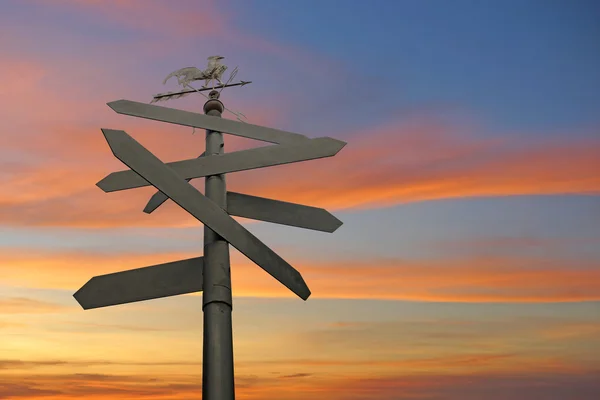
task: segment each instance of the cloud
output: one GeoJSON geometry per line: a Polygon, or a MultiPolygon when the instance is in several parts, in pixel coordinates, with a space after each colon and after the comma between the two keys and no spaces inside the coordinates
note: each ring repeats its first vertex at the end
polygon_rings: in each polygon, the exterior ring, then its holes
{"type": "MultiPolygon", "coordinates": [[[[152,377],[129,375],[91,374],[77,374],[51,375],[10,375],[0,377],[0,396],[4,399],[30,398],[30,396],[47,396],[47,399],[85,396],[93,399],[106,398],[106,396],[124,398],[167,396],[183,396],[188,399],[201,393],[201,385],[195,382],[198,377],[185,376],[184,381],[175,377],[168,382],[152,377]]],[[[160,397],[166,400],[173,397],[160,397]]]]}
{"type": "MultiPolygon", "coordinates": [[[[117,115],[104,104],[121,97],[150,96],[150,85],[162,67],[154,64],[167,51],[156,51],[132,59],[129,44],[103,39],[80,37],[51,24],[33,39],[28,32],[11,25],[2,29],[10,33],[2,42],[4,51],[0,74],[7,78],[0,104],[0,168],[0,224],[14,226],[72,226],[94,228],[125,226],[185,226],[196,222],[174,204],[166,204],[150,217],[140,212],[153,190],[139,189],[106,195],[93,185],[108,173],[126,168],[112,156],[99,131],[102,127],[124,129],[164,161],[196,157],[203,148],[203,135],[189,135],[190,129],[117,115]],[[51,53],[59,50],[63,39],[72,40],[80,51],[51,53]],[[40,55],[38,37],[48,38],[40,55]]],[[[284,200],[327,207],[332,210],[386,207],[408,202],[465,197],[600,193],[600,178],[593,172],[600,169],[600,142],[590,139],[556,139],[546,136],[533,143],[515,135],[499,139],[485,134],[485,127],[442,121],[436,114],[414,111],[371,128],[367,131],[333,132],[329,134],[348,141],[348,145],[334,158],[233,174],[227,179],[229,189],[284,200]]],[[[279,62],[305,70],[303,64],[325,65],[315,55],[232,29],[232,14],[222,13],[217,3],[211,2],[201,6],[189,1],[190,9],[172,7],[166,2],[144,2],[144,13],[137,13],[141,3],[132,1],[112,2],[63,0],[45,8],[49,12],[60,10],[82,15],[102,25],[104,20],[140,33],[132,41],[136,43],[148,42],[151,32],[162,38],[205,35],[204,29],[233,43],[254,42],[260,54],[271,52],[280,58],[279,62]]],[[[242,97],[231,102],[231,108],[243,111],[255,123],[277,127],[285,125],[285,114],[296,111],[285,97],[262,97],[260,101],[242,97]]],[[[247,146],[237,139],[228,138],[227,151],[247,146]]],[[[260,68],[274,73],[280,66],[261,59],[260,68]]],[[[184,101],[172,106],[193,105],[184,101]]]]}
{"type": "Polygon", "coordinates": [[[520,138],[486,138],[473,132],[464,132],[465,127],[437,124],[433,115],[430,121],[422,119],[375,128],[367,134],[354,134],[344,135],[349,144],[334,158],[252,172],[254,179],[248,179],[245,172],[233,175],[229,182],[238,191],[246,191],[269,197],[323,206],[332,209],[358,209],[391,206],[408,202],[455,198],[527,195],[586,194],[600,193],[600,179],[594,171],[600,170],[600,159],[596,156],[600,150],[600,142],[596,140],[548,139],[532,143],[520,138]]]}
{"type": "Polygon", "coordinates": [[[181,367],[190,366],[200,366],[201,362],[189,362],[185,361],[169,362],[137,362],[133,361],[129,362],[124,362],[105,360],[30,360],[0,359],[0,370],[4,369],[17,370],[41,368],[49,366],[53,367],[70,368],[82,368],[102,366],[110,367],[119,366],[177,366],[181,367]]]}
{"type": "MultiPolygon", "coordinates": [[[[28,282],[38,287],[49,288],[78,288],[94,276],[118,271],[114,269],[124,270],[153,265],[175,260],[182,254],[174,254],[168,253],[139,255],[141,254],[97,254],[81,252],[72,252],[60,253],[32,250],[27,252],[15,251],[17,252],[4,251],[0,258],[0,272],[6,281],[21,282],[28,282]],[[18,272],[15,268],[22,268],[18,272]]],[[[182,258],[190,258],[198,255],[189,255],[182,258]]]]}
{"type": "MultiPolygon", "coordinates": [[[[271,365],[280,367],[299,367],[315,371],[315,373],[292,374],[283,376],[280,378],[298,378],[325,374],[334,369],[341,373],[351,375],[361,369],[370,371],[364,375],[380,374],[392,370],[400,370],[413,372],[454,371],[474,371],[486,369],[499,370],[510,370],[512,361],[518,363],[525,361],[529,367],[536,364],[529,360],[510,354],[472,354],[470,355],[448,355],[448,356],[382,360],[378,359],[369,360],[361,359],[293,359],[264,362],[246,363],[254,365],[271,365]]],[[[387,348],[393,352],[396,348],[387,348]]]]}
{"type": "MultiPolygon", "coordinates": [[[[394,373],[376,377],[346,376],[335,375],[307,380],[285,380],[285,385],[275,377],[271,378],[252,375],[240,375],[236,377],[237,394],[241,399],[262,399],[299,400],[311,395],[336,400],[388,399],[393,398],[409,399],[478,400],[483,398],[493,400],[524,400],[533,398],[586,400],[596,397],[600,390],[595,371],[576,375],[562,373],[540,374],[533,371],[526,374],[442,374],[406,375],[394,371],[394,373]]],[[[162,399],[195,398],[201,393],[201,386],[196,375],[165,376],[92,374],[54,374],[50,375],[9,375],[0,377],[0,395],[7,399],[29,398],[33,396],[45,396],[48,400],[77,396],[85,396],[92,399],[99,399],[108,396],[123,398],[157,397],[162,399]]]]}
{"type": "Polygon", "coordinates": [[[581,261],[560,261],[528,258],[467,258],[463,259],[430,260],[417,262],[398,260],[382,260],[321,263],[308,261],[304,263],[294,263],[302,272],[315,297],[338,298],[360,298],[457,302],[536,302],[593,301],[600,299],[600,270],[596,264],[591,264],[581,261]]]}
{"type": "Polygon", "coordinates": [[[0,314],[29,314],[52,313],[57,313],[63,311],[66,307],[54,303],[27,298],[19,297],[0,297],[0,314]]]}
{"type": "Polygon", "coordinates": [[[287,336],[287,340],[295,343],[296,356],[311,354],[313,358],[288,360],[288,364],[316,373],[321,373],[330,368],[349,373],[367,369],[376,374],[383,374],[391,370],[401,370],[407,373],[493,373],[509,373],[520,374],[528,371],[574,373],[584,372],[597,365],[600,360],[596,355],[589,355],[586,349],[595,347],[598,341],[594,335],[600,326],[596,317],[589,320],[570,317],[541,318],[537,317],[515,317],[507,316],[502,318],[476,317],[470,320],[439,319],[425,320],[416,315],[408,318],[381,322],[368,320],[366,316],[360,316],[361,322],[351,322],[307,330],[287,336]],[[580,327],[586,329],[577,332],[580,327]]]}
{"type": "MultiPolygon", "coordinates": [[[[470,302],[557,302],[600,301],[600,269],[597,264],[578,260],[551,260],[536,258],[526,258],[476,257],[476,258],[411,261],[395,259],[380,259],[321,262],[308,259],[289,261],[301,271],[315,298],[372,299],[383,299],[423,301],[470,302]]],[[[0,272],[6,282],[27,286],[51,288],[76,289],[93,276],[198,256],[186,253],[132,254],[110,254],[78,252],[13,251],[5,250],[0,257],[0,272]]],[[[286,289],[239,254],[234,253],[232,260],[233,292],[235,296],[264,297],[293,297],[286,289]]]]}
{"type": "MultiPolygon", "coordinates": [[[[600,170],[600,142],[577,140],[529,144],[518,141],[483,139],[458,133],[457,128],[438,126],[423,124],[391,126],[374,131],[369,139],[352,134],[348,145],[334,158],[229,175],[228,186],[231,190],[283,200],[325,207],[331,210],[385,207],[408,202],[455,198],[495,196],[600,193],[600,179],[593,171],[600,170]]],[[[0,199],[0,221],[7,225],[42,226],[112,227],[119,226],[185,226],[196,223],[194,219],[170,201],[150,216],[140,212],[154,190],[146,188],[106,194],[93,185],[111,171],[127,169],[112,156],[97,129],[87,125],[81,127],[60,125],[49,129],[48,134],[55,139],[49,142],[13,142],[5,145],[39,158],[54,156],[53,160],[37,163],[11,162],[12,173],[4,177],[0,199]]],[[[202,149],[201,137],[189,135],[180,136],[178,145],[173,147],[171,135],[162,124],[149,128],[139,121],[129,123],[139,128],[128,131],[165,162],[196,157],[193,148],[202,149]]],[[[248,146],[238,141],[237,148],[248,146]]],[[[201,180],[196,180],[194,185],[202,185],[201,180]]]]}
{"type": "Polygon", "coordinates": [[[595,245],[600,242],[600,238],[594,237],[534,237],[518,236],[514,237],[504,236],[493,236],[489,237],[482,237],[467,239],[458,239],[444,240],[437,243],[445,249],[462,251],[471,249],[497,250],[504,251],[514,249],[528,249],[553,248],[577,245],[595,245]]]}
{"type": "Polygon", "coordinates": [[[36,384],[32,384],[24,382],[22,383],[9,382],[5,379],[0,378],[0,381],[3,385],[0,391],[0,395],[5,396],[4,399],[14,399],[25,398],[25,399],[34,397],[49,398],[61,394],[61,391],[57,390],[39,389],[36,384]]]}
{"type": "Polygon", "coordinates": [[[121,324],[90,323],[78,322],[74,322],[66,322],[66,324],[73,325],[77,327],[94,328],[100,328],[105,329],[126,331],[135,332],[165,332],[172,331],[175,329],[152,327],[135,325],[121,324]]]}
{"type": "Polygon", "coordinates": [[[0,321],[0,329],[20,328],[23,328],[27,326],[27,325],[22,323],[10,322],[0,321]]]}
{"type": "Polygon", "coordinates": [[[597,339],[600,335],[600,323],[594,322],[581,322],[577,323],[563,324],[548,327],[542,331],[542,336],[549,340],[563,340],[573,338],[584,339],[582,338],[597,339]]]}
{"type": "Polygon", "coordinates": [[[350,380],[339,382],[329,388],[332,394],[331,398],[337,400],[387,399],[392,398],[413,399],[452,400],[456,399],[467,400],[477,400],[485,398],[491,400],[523,400],[537,398],[552,400],[566,399],[583,400],[594,398],[600,391],[600,385],[593,377],[593,372],[579,375],[561,374],[542,374],[529,373],[516,375],[509,374],[491,375],[480,374],[463,376],[444,375],[432,376],[396,376],[350,380]]]}
{"type": "Polygon", "coordinates": [[[59,360],[36,360],[32,361],[18,360],[0,360],[0,370],[9,370],[22,369],[29,369],[38,367],[55,366],[61,366],[68,365],[70,362],[59,360]]]}
{"type": "MultiPolygon", "coordinates": [[[[154,190],[150,188],[107,195],[94,185],[109,173],[126,167],[113,156],[100,131],[101,127],[115,127],[125,130],[166,162],[182,158],[196,158],[204,147],[204,134],[190,135],[192,129],[120,116],[110,110],[104,103],[115,98],[110,94],[123,78],[110,83],[109,74],[105,69],[102,78],[92,81],[81,75],[88,74],[100,74],[100,67],[87,68],[84,61],[44,62],[35,58],[24,58],[8,55],[0,67],[0,75],[8,74],[10,78],[4,97],[0,101],[0,156],[0,224],[15,226],[76,226],[90,228],[124,226],[166,226],[171,221],[176,226],[196,224],[195,220],[172,204],[168,204],[149,217],[141,211],[154,190]],[[72,87],[68,80],[80,78],[83,83],[75,94],[68,89],[59,92],[53,86],[72,87]],[[81,90],[82,85],[90,90],[81,90]]],[[[264,124],[277,120],[260,107],[244,107],[246,112],[255,108],[251,121],[264,124]]],[[[228,141],[228,149],[233,151],[248,147],[249,142],[235,138],[228,141]]],[[[124,87],[131,88],[131,83],[123,83],[124,87]]]]}
{"type": "Polygon", "coordinates": [[[281,376],[281,378],[289,379],[292,378],[303,378],[312,376],[314,374],[306,373],[296,373],[294,374],[281,376]]]}

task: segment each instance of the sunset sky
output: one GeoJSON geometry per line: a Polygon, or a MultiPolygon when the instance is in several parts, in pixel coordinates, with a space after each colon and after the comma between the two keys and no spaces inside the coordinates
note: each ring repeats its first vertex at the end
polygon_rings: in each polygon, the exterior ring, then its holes
{"type": "MultiPolygon", "coordinates": [[[[194,158],[204,151],[204,131],[116,114],[105,103],[121,99],[149,103],[155,93],[178,89],[175,80],[161,84],[168,73],[185,66],[205,67],[208,55],[221,54],[229,68],[240,67],[236,79],[251,80],[253,84],[224,90],[220,98],[227,108],[246,114],[248,122],[316,137],[329,136],[349,143],[336,157],[227,175],[228,190],[325,208],[345,223],[333,234],[240,219],[244,226],[301,272],[313,295],[304,303],[235,249],[231,249],[236,387],[237,400],[530,400],[592,400],[600,398],[600,3],[591,0],[411,1],[255,0],[216,1],[0,0],[0,399],[188,400],[201,398],[202,346],[201,293],[83,311],[71,295],[93,276],[202,255],[202,225],[170,200],[149,216],[141,211],[155,190],[148,187],[106,194],[94,185],[109,173],[128,168],[112,155],[100,128],[123,129],[165,162],[194,158]]],[[[158,104],[202,113],[203,96],[194,95],[158,104]]],[[[266,144],[226,135],[226,152],[266,144]]],[[[203,191],[202,178],[191,182],[203,191]]]]}

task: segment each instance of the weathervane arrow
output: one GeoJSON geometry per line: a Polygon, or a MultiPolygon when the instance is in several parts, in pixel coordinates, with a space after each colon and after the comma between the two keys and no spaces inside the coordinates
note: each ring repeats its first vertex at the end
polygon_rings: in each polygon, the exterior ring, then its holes
{"type": "Polygon", "coordinates": [[[202,92],[216,89],[220,89],[230,87],[240,86],[241,87],[246,85],[252,83],[251,81],[242,81],[232,84],[225,84],[216,86],[213,88],[187,89],[177,92],[170,92],[158,94],[153,96],[153,100],[149,103],[152,104],[161,101],[172,99],[180,98],[196,92],[202,92]]]}

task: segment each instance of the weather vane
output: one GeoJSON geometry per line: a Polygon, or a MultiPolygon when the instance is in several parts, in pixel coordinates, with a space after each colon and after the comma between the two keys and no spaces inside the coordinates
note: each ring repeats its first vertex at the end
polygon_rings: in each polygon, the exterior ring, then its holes
{"type": "MultiPolygon", "coordinates": [[[[225,87],[243,86],[252,82],[250,81],[241,81],[237,83],[231,83],[237,74],[239,68],[235,67],[231,72],[229,78],[224,84],[222,81],[222,76],[228,67],[220,62],[224,57],[216,55],[208,57],[208,64],[206,69],[202,70],[195,67],[188,67],[182,68],[171,73],[164,79],[163,84],[173,77],[176,77],[178,82],[182,89],[177,92],[168,92],[155,95],[149,104],[167,100],[181,98],[193,93],[198,92],[208,99],[216,97],[214,93],[217,89],[221,89],[216,93],[220,93],[225,87]],[[205,80],[205,82],[201,89],[197,89],[191,86],[191,82],[198,81],[205,80]],[[201,92],[211,90],[211,93],[207,96],[201,92]],[[214,86],[215,81],[219,84],[214,86]]],[[[235,112],[226,108],[224,109],[235,115],[238,120],[244,122],[243,119],[246,119],[245,115],[239,112],[235,112]]]]}

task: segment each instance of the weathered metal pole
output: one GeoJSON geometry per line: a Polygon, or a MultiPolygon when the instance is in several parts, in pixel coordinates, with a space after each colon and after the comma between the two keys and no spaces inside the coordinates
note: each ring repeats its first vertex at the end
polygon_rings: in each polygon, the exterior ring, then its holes
{"type": "MultiPolygon", "coordinates": [[[[204,318],[203,331],[203,357],[202,400],[235,400],[234,377],[232,323],[232,302],[229,249],[227,242],[205,225],[204,232],[204,262],[203,307],[204,318]]],[[[226,187],[224,175],[206,176],[205,185],[205,196],[226,210],[226,187]]],[[[219,132],[206,130],[206,156],[223,154],[224,150],[223,134],[219,132]]],[[[209,95],[209,99],[204,105],[204,113],[211,116],[220,117],[225,108],[219,100],[219,92],[213,90],[209,95]]]]}

